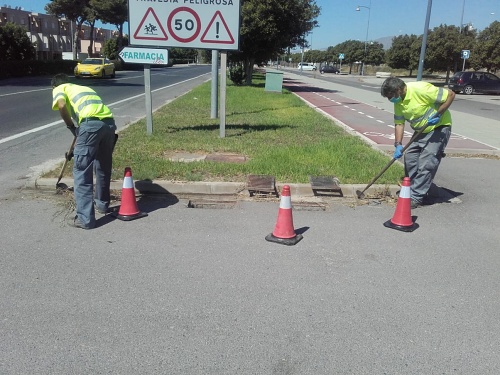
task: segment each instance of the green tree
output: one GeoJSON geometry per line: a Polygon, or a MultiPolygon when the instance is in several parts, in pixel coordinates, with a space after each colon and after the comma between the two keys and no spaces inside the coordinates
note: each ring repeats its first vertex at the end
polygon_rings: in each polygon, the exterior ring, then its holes
{"type": "MultiPolygon", "coordinates": [[[[119,39],[114,38],[106,41],[103,48],[103,52],[104,56],[105,56],[112,60],[116,60],[118,59],[118,55],[121,48],[118,44],[119,39]]],[[[121,41],[121,43],[123,47],[128,46],[129,42],[128,41],[128,37],[124,36],[121,41]]]]}
{"type": "Polygon", "coordinates": [[[83,23],[87,20],[87,14],[90,0],[51,0],[51,3],[46,4],[45,9],[48,14],[54,15],[59,18],[64,16],[71,21],[75,22],[76,26],[73,49],[73,59],[77,61],[77,54],[79,42],[80,42],[79,37],[81,33],[83,23]]]}
{"type": "Polygon", "coordinates": [[[23,27],[10,22],[7,22],[4,26],[0,26],[0,60],[30,60],[36,58],[36,50],[34,46],[27,35],[27,30],[23,27]]]}
{"type": "Polygon", "coordinates": [[[460,34],[460,30],[456,26],[441,25],[434,28],[428,35],[425,62],[425,69],[431,71],[447,71],[446,79],[448,80],[450,73],[457,65],[461,58],[461,50],[465,49],[465,46],[474,46],[475,42],[475,31],[471,30],[466,35],[460,34]]]}
{"type": "Polygon", "coordinates": [[[391,68],[398,69],[405,69],[409,70],[409,75],[412,76],[412,71],[418,67],[418,55],[415,57],[415,45],[417,45],[419,39],[415,34],[409,35],[405,34],[393,38],[391,47],[386,52],[386,62],[391,68]]]}
{"type": "Polygon", "coordinates": [[[500,69],[500,21],[495,21],[477,35],[475,47],[471,52],[470,64],[476,69],[485,68],[489,71],[494,71],[500,69]]]}
{"type": "Polygon", "coordinates": [[[170,49],[169,50],[169,58],[176,60],[187,61],[195,61],[199,52],[195,49],[183,48],[172,48],[170,49]]]}
{"type": "Polygon", "coordinates": [[[320,9],[313,0],[244,0],[241,9],[240,52],[231,53],[230,57],[232,61],[244,63],[247,85],[252,83],[253,64],[263,62],[282,54],[288,47],[303,46],[307,45],[305,38],[306,33],[312,30],[317,24],[316,18],[320,13],[320,9]]]}
{"type": "Polygon", "coordinates": [[[124,36],[123,31],[123,27],[124,23],[128,21],[128,4],[127,0],[90,0],[90,5],[92,9],[94,9],[97,15],[98,19],[105,23],[111,24],[116,26],[119,32],[117,46],[118,50],[123,46],[127,46],[122,41],[124,36]]]}
{"type": "Polygon", "coordinates": [[[383,63],[385,59],[385,52],[382,44],[378,42],[371,42],[366,45],[366,54],[365,63],[371,65],[379,65],[383,63]]]}
{"type": "Polygon", "coordinates": [[[357,40],[348,40],[328,49],[333,56],[337,56],[342,53],[345,56],[341,63],[349,66],[349,74],[351,74],[354,66],[356,65],[359,68],[361,64],[360,63],[363,59],[364,55],[364,51],[365,43],[357,40]]]}

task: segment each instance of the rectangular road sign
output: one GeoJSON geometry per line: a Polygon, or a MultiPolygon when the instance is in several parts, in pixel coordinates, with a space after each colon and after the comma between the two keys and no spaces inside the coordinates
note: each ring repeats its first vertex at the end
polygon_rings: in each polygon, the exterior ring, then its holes
{"type": "Polygon", "coordinates": [[[238,50],[239,46],[240,12],[240,0],[179,0],[147,1],[129,0],[129,31],[130,45],[135,46],[177,47],[184,48],[220,50],[238,50]]]}
{"type": "Polygon", "coordinates": [[[153,65],[156,64],[168,64],[168,49],[135,48],[131,47],[124,47],[119,53],[119,57],[126,63],[149,64],[153,65]]]}

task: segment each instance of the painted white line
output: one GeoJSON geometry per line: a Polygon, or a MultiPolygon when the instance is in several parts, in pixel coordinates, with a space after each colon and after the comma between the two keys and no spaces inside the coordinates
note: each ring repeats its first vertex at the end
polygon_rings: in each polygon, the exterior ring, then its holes
{"type": "MultiPolygon", "coordinates": [[[[2,144],[21,137],[40,131],[41,131],[59,124],[63,123],[63,120],[59,120],[30,130],[20,133],[14,135],[6,138],[0,139],[0,144],[2,144]]],[[[211,73],[207,73],[183,81],[156,89],[150,92],[155,92],[170,88],[175,86],[198,78],[211,73]]],[[[138,95],[121,100],[107,105],[110,108],[122,103],[141,97],[145,95],[144,93],[138,95]]]]}
{"type": "Polygon", "coordinates": [[[10,93],[5,94],[1,94],[0,97],[12,96],[13,95],[29,93],[34,92],[49,90],[52,90],[52,88],[50,87],[47,88],[39,89],[23,91],[10,93]]]}

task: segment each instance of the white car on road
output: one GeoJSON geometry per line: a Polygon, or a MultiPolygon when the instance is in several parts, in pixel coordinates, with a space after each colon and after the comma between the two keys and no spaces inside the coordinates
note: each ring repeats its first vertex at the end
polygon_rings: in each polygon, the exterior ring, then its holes
{"type": "Polygon", "coordinates": [[[314,63],[302,63],[302,66],[300,62],[296,68],[300,70],[302,67],[302,70],[307,71],[314,71],[318,69],[314,63]]]}

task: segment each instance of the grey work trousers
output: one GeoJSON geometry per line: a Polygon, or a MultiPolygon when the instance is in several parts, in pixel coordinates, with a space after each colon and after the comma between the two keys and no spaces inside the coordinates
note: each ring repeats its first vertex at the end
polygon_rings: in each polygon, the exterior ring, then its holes
{"type": "Polygon", "coordinates": [[[428,133],[421,134],[406,150],[404,161],[406,176],[410,178],[411,184],[411,199],[422,204],[424,198],[428,192],[435,176],[451,134],[451,126],[441,126],[428,133]]]}
{"type": "Polygon", "coordinates": [[[96,224],[94,205],[94,199],[96,204],[99,209],[104,210],[108,208],[110,201],[110,183],[112,168],[112,156],[114,144],[116,126],[113,119],[102,119],[82,122],[79,127],[77,139],[74,150],[74,165],[73,169],[74,183],[74,193],[76,204],[77,219],[88,228],[94,228],[96,224]],[[93,192],[93,178],[94,168],[96,179],[95,198],[93,192]]]}

